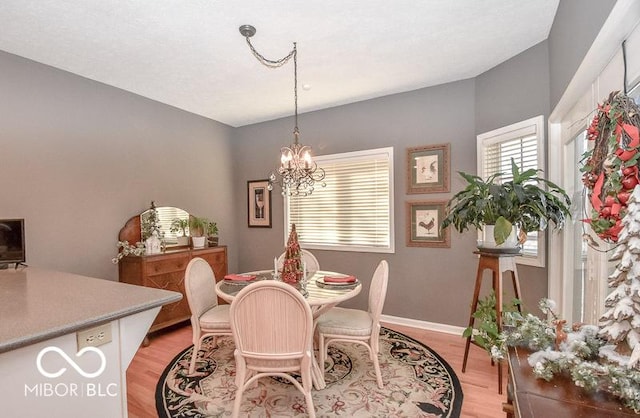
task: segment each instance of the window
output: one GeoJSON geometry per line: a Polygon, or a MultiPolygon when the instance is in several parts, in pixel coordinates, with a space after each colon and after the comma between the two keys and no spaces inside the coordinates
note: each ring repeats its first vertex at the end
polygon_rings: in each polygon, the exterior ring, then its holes
{"type": "MultiPolygon", "coordinates": [[[[485,179],[496,173],[505,173],[500,179],[507,182],[511,179],[511,161],[512,157],[521,170],[532,169],[542,169],[544,165],[544,119],[542,115],[522,122],[482,134],[477,136],[478,162],[478,175],[485,179]]],[[[518,263],[544,267],[544,234],[537,232],[528,233],[527,240],[523,246],[523,256],[518,258],[518,263]]]]}
{"type": "Polygon", "coordinates": [[[288,237],[290,225],[295,223],[300,244],[303,248],[348,251],[379,252],[390,253],[394,251],[393,214],[393,147],[322,156],[317,156],[315,160],[326,173],[325,181],[326,187],[317,186],[310,196],[287,197],[285,201],[285,237],[288,237]]]}

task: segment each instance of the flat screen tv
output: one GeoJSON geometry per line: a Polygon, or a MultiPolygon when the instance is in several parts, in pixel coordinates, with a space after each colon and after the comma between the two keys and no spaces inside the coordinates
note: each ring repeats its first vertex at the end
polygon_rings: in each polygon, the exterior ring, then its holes
{"type": "Polygon", "coordinates": [[[20,264],[26,262],[25,246],[24,219],[0,219],[0,267],[5,267],[9,264],[15,263],[16,267],[20,264]]]}

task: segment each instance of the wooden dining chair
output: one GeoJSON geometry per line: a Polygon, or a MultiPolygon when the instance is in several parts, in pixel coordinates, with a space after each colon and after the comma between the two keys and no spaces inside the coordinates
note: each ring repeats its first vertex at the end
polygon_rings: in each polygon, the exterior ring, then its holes
{"type": "Polygon", "coordinates": [[[313,418],[315,414],[311,393],[312,385],[311,369],[312,365],[312,356],[313,319],[310,307],[297,289],[285,283],[274,281],[261,281],[247,286],[240,291],[231,303],[230,314],[231,327],[236,346],[234,354],[236,362],[236,383],[237,389],[233,409],[233,418],[239,416],[244,390],[262,376],[279,376],[289,381],[304,395],[309,416],[313,418]],[[302,384],[289,374],[289,372],[297,372],[301,374],[302,384]]]}
{"type": "Polygon", "coordinates": [[[214,336],[213,347],[216,347],[218,336],[227,335],[232,335],[229,317],[229,305],[218,305],[217,296],[215,290],[215,276],[211,267],[203,258],[195,257],[188,263],[185,273],[185,291],[191,314],[191,322],[193,333],[192,339],[194,346],[189,367],[189,374],[194,374],[196,361],[203,339],[209,336],[214,336]]]}
{"type": "Polygon", "coordinates": [[[324,362],[326,358],[329,345],[338,342],[350,342],[364,345],[368,349],[370,358],[374,365],[378,386],[383,389],[383,383],[378,359],[379,347],[380,320],[386,295],[388,280],[388,264],[386,260],[382,260],[378,265],[372,277],[369,294],[369,306],[367,311],[337,307],[331,309],[318,318],[316,325],[319,347],[319,366],[324,369],[324,362]]]}
{"type": "MultiPolygon", "coordinates": [[[[319,263],[317,259],[310,251],[301,248],[301,256],[302,260],[306,265],[306,270],[309,277],[320,269],[319,263]]],[[[283,252],[279,257],[277,261],[277,265],[279,270],[281,270],[283,266],[286,253],[287,252],[283,252]]]]}

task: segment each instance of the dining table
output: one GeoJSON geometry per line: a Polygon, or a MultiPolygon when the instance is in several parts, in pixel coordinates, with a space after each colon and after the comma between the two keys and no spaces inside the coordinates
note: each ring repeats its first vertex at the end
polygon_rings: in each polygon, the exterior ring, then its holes
{"type": "MultiPolygon", "coordinates": [[[[293,285],[303,294],[312,311],[314,322],[314,329],[317,320],[321,315],[333,307],[358,295],[362,289],[362,283],[357,279],[352,282],[331,282],[330,278],[337,279],[349,277],[351,275],[328,271],[319,270],[308,274],[307,280],[293,285]]],[[[216,292],[219,297],[227,302],[231,303],[239,291],[246,286],[260,280],[279,280],[278,275],[274,274],[274,270],[263,270],[231,275],[235,280],[227,279],[220,280],[216,285],[216,292]],[[248,280],[241,280],[244,276],[248,280]]],[[[312,355],[312,378],[314,387],[320,390],[326,387],[324,376],[324,365],[318,365],[317,357],[312,355]]],[[[316,351],[311,347],[312,353],[316,351]]]]}

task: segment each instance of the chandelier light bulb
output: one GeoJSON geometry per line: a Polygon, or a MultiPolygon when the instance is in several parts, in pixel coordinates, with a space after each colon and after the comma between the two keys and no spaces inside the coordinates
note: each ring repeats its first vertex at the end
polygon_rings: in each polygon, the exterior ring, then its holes
{"type": "Polygon", "coordinates": [[[312,159],[310,154],[308,150],[305,150],[304,155],[303,153],[304,167],[305,169],[309,169],[312,163],[312,159]]]}
{"type": "Polygon", "coordinates": [[[292,155],[291,150],[285,148],[285,149],[282,150],[281,159],[281,168],[287,169],[291,169],[292,165],[293,156],[292,155]]]}

